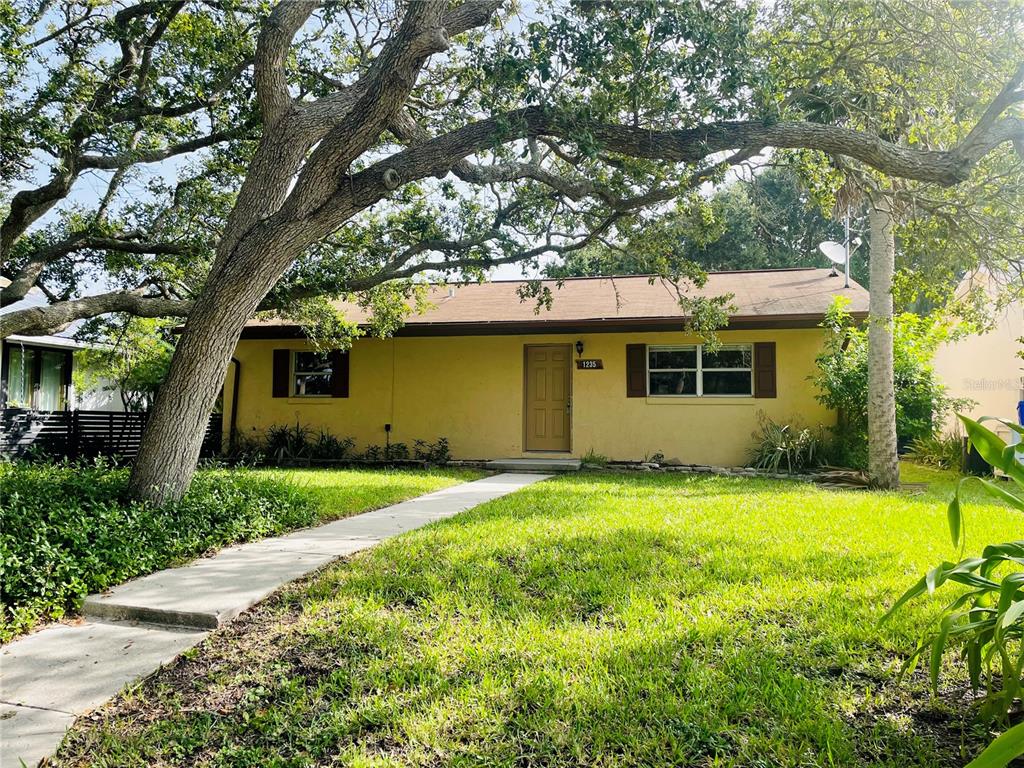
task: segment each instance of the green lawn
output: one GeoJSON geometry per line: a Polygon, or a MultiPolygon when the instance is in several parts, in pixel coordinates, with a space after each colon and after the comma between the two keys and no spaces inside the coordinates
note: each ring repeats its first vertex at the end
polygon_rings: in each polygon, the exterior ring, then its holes
{"type": "MultiPolygon", "coordinates": [[[[924,600],[880,629],[875,622],[898,594],[938,559],[953,557],[945,526],[945,475],[915,469],[908,480],[936,480],[938,493],[829,492],[797,483],[713,477],[597,474],[557,478],[384,544],[283,593],[73,730],[56,758],[61,765],[372,766],[412,765],[575,766],[958,766],[986,737],[964,714],[962,680],[951,678],[938,701],[931,701],[919,675],[899,684],[895,673],[939,605],[924,600]]],[[[968,552],[989,541],[1020,537],[1023,519],[1002,506],[977,501],[968,510],[968,552]]]]}
{"type": "Polygon", "coordinates": [[[310,492],[314,497],[323,521],[338,519],[385,506],[460,483],[478,479],[486,474],[480,471],[461,469],[436,468],[425,470],[389,469],[274,469],[260,470],[255,474],[286,480],[310,492]]]}

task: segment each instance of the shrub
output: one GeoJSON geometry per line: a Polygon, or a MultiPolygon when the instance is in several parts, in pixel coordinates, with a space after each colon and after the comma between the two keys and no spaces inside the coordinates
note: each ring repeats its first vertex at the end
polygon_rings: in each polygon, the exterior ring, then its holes
{"type": "Polygon", "coordinates": [[[312,430],[308,427],[297,423],[293,426],[284,426],[272,425],[267,429],[265,442],[267,453],[279,461],[283,459],[299,459],[310,458],[313,451],[311,440],[312,430]]]}
{"type": "Polygon", "coordinates": [[[418,460],[426,461],[430,463],[443,465],[449,462],[451,458],[449,442],[446,437],[439,437],[435,442],[431,443],[421,440],[414,441],[414,457],[418,460]]]}
{"type": "Polygon", "coordinates": [[[321,428],[315,439],[313,428],[297,423],[289,426],[273,425],[266,430],[264,439],[236,439],[236,448],[231,453],[232,458],[261,461],[264,456],[274,461],[303,459],[343,461],[348,460],[359,460],[369,462],[407,461],[411,458],[435,464],[446,464],[451,458],[448,438],[440,437],[434,442],[415,440],[412,449],[406,443],[398,442],[383,446],[375,444],[367,445],[361,453],[354,452],[355,440],[350,437],[339,438],[326,429],[321,428]]]}
{"type": "MultiPolygon", "coordinates": [[[[984,719],[1006,724],[1009,713],[1024,689],[1024,539],[986,546],[980,556],[938,564],[901,596],[887,613],[883,621],[910,600],[935,590],[947,583],[959,584],[968,588],[945,607],[936,630],[930,634],[904,665],[904,671],[911,670],[922,656],[927,656],[933,692],[937,692],[943,656],[950,647],[958,649],[975,692],[985,688],[980,713],[984,719]]],[[[977,477],[962,477],[949,504],[947,517],[953,545],[962,547],[964,540],[962,490],[965,483],[977,483],[991,495],[1024,513],[1024,462],[1014,448],[978,422],[960,415],[971,443],[987,463],[1005,472],[1016,491],[1012,493],[1000,483],[977,477]]],[[[967,768],[1004,766],[1024,751],[1024,722],[1009,729],[967,768]]],[[[1023,436],[1024,426],[1002,422],[1023,436]]]]}
{"type": "Polygon", "coordinates": [[[86,594],[99,591],[133,577],[194,558],[208,550],[234,542],[255,539],[317,522],[316,506],[306,491],[280,480],[259,476],[244,469],[201,471],[183,501],[160,508],[126,498],[127,470],[104,463],[0,463],[0,581],[4,585],[0,603],[0,641],[6,641],[41,621],[58,619],[77,610],[86,594]]]}
{"type": "Polygon", "coordinates": [[[309,451],[311,458],[321,460],[343,460],[350,457],[356,441],[352,437],[338,438],[326,430],[321,429],[316,442],[312,444],[309,451]]]}
{"type": "Polygon", "coordinates": [[[926,466],[942,469],[961,471],[963,462],[963,437],[958,433],[947,435],[939,434],[916,438],[911,444],[907,454],[909,459],[926,466]]]}
{"type": "Polygon", "coordinates": [[[385,459],[391,461],[404,461],[409,459],[410,454],[409,449],[407,444],[400,442],[387,445],[385,449],[385,459]]]}
{"type": "MultiPolygon", "coordinates": [[[[829,310],[823,325],[829,332],[827,348],[817,359],[818,372],[814,380],[820,392],[816,399],[837,412],[838,420],[831,449],[831,462],[862,469],[867,465],[868,344],[866,328],[856,327],[846,309],[848,302],[844,297],[838,297],[829,310]]],[[[936,427],[951,410],[965,407],[965,401],[950,398],[934,373],[932,359],[939,344],[949,337],[948,327],[935,320],[904,312],[894,318],[894,370],[897,434],[901,446],[933,436],[936,427]]]]}
{"type": "Polygon", "coordinates": [[[759,427],[752,435],[756,443],[750,453],[750,466],[767,471],[795,473],[820,464],[822,452],[822,439],[820,434],[798,424],[795,420],[789,424],[780,424],[772,420],[763,411],[758,413],[759,427]]]}

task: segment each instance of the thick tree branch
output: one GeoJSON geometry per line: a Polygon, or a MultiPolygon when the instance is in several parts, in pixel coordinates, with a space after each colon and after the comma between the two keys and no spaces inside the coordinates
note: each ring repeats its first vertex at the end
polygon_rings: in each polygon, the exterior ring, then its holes
{"type": "MultiPolygon", "coordinates": [[[[117,291],[61,301],[53,301],[48,305],[30,307],[0,315],[0,339],[16,334],[35,335],[54,333],[79,320],[120,312],[139,317],[175,317],[186,318],[192,310],[194,303],[191,299],[181,299],[144,292],[144,287],[134,291],[117,291]]],[[[303,286],[292,286],[285,290],[266,297],[258,307],[258,311],[280,310],[288,308],[295,301],[321,295],[321,291],[303,286]]],[[[372,287],[395,278],[383,276],[365,285],[372,287]]],[[[347,290],[366,290],[359,286],[347,290]]]]}
{"type": "Polygon", "coordinates": [[[999,118],[1012,104],[1024,99],[1024,92],[1017,92],[1024,81],[1024,62],[1022,62],[1014,74],[989,105],[981,117],[960,145],[960,152],[969,154],[976,145],[983,146],[987,143],[988,137],[999,118]]]}
{"type": "Polygon", "coordinates": [[[970,153],[961,151],[961,144],[949,150],[926,150],[904,147],[867,133],[837,126],[801,121],[770,123],[759,121],[727,121],[681,130],[657,131],[621,125],[587,123],[583,125],[571,115],[534,107],[476,122],[408,149],[369,168],[364,173],[392,168],[405,181],[432,175],[442,175],[467,156],[490,148],[497,142],[506,142],[536,136],[555,136],[570,140],[583,128],[607,150],[638,158],[695,163],[719,152],[738,151],[753,153],[764,147],[816,149],[828,153],[854,158],[888,175],[947,186],[958,183],[967,178],[980,156],[978,146],[988,151],[1002,143],[1024,139],[1024,119],[1009,117],[996,121],[987,132],[975,136],[970,153]]]}
{"type": "Polygon", "coordinates": [[[349,108],[346,115],[324,136],[304,167],[286,204],[291,216],[301,216],[321,204],[330,193],[335,179],[376,140],[392,116],[401,109],[413,88],[422,65],[430,55],[446,49],[448,44],[448,33],[441,25],[444,3],[440,0],[419,0],[409,5],[398,30],[385,44],[380,54],[352,90],[359,94],[349,108]]]}
{"type": "Polygon", "coordinates": [[[101,250],[137,254],[170,255],[182,255],[192,250],[192,246],[182,243],[160,242],[148,242],[140,239],[143,233],[128,233],[120,238],[97,236],[84,232],[80,232],[33,252],[11,279],[10,284],[0,290],[0,306],[6,306],[24,298],[37,282],[44,269],[49,265],[71,253],[84,250],[101,250]]]}
{"type": "Polygon", "coordinates": [[[18,310],[0,315],[0,339],[16,334],[36,335],[50,333],[75,321],[112,313],[123,312],[140,317],[185,317],[191,309],[192,302],[142,294],[138,292],[117,291],[18,310]]]}
{"type": "Polygon", "coordinates": [[[317,0],[291,0],[278,4],[264,23],[259,36],[254,64],[254,77],[258,101],[265,125],[274,124],[290,107],[292,103],[285,72],[285,64],[294,36],[310,16],[322,4],[317,0]]]}

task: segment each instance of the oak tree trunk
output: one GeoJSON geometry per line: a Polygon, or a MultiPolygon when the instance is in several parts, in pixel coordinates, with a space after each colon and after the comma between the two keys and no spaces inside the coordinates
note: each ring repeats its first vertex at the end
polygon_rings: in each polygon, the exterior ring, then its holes
{"type": "Polygon", "coordinates": [[[894,226],[890,200],[883,195],[871,201],[869,213],[870,237],[870,293],[868,339],[868,446],[869,481],[872,488],[893,489],[899,486],[894,379],[893,337],[893,301],[892,290],[895,251],[894,226]]]}
{"type": "Polygon", "coordinates": [[[128,490],[132,496],[161,504],[180,499],[188,489],[195,471],[207,423],[244,326],[294,257],[289,248],[271,241],[263,245],[274,255],[269,258],[257,252],[232,254],[216,277],[211,277],[189,317],[171,361],[167,377],[161,386],[144,432],[139,453],[132,467],[128,490]]]}

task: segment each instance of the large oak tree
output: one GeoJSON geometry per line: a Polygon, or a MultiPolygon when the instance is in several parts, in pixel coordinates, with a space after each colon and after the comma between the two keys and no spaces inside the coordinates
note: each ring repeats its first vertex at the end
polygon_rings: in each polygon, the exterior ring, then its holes
{"type": "Polygon", "coordinates": [[[820,72],[771,57],[787,43],[749,7],[726,2],[594,3],[531,7],[532,18],[495,0],[422,0],[398,5],[290,0],[268,10],[239,2],[44,5],[38,19],[0,4],[5,70],[0,80],[4,95],[4,179],[21,173],[0,228],[6,303],[37,286],[50,300],[42,307],[0,315],[0,335],[47,330],[84,317],[116,312],[188,318],[132,473],[133,492],[160,500],[180,496],[191,480],[204,425],[243,325],[261,307],[317,314],[316,297],[358,292],[388,315],[416,272],[439,270],[471,275],[496,264],[569,251],[645,222],[646,211],[698,202],[700,187],[771,146],[842,160],[841,172],[947,188],[969,181],[978,166],[1024,144],[1024,119],[1012,112],[1024,98],[1024,65],[1007,57],[986,59],[976,79],[972,121],[924,143],[875,128],[840,110],[821,110],[843,87],[831,77],[843,64],[825,60],[820,72]],[[76,182],[99,173],[105,189],[95,206],[68,205],[76,182]],[[143,175],[145,165],[188,157],[173,164],[173,183],[143,175]],[[90,272],[101,289],[82,295],[90,272]],[[46,62],[32,54],[55,47],[46,62]]]}

